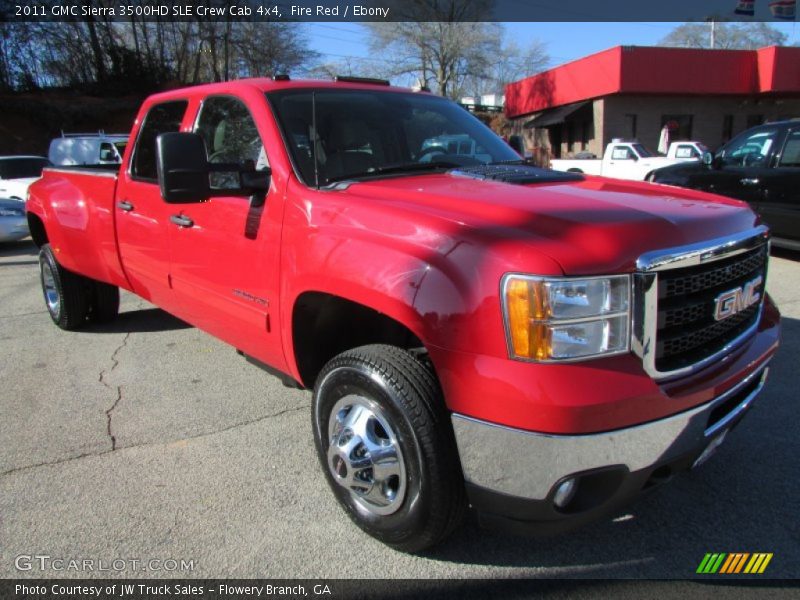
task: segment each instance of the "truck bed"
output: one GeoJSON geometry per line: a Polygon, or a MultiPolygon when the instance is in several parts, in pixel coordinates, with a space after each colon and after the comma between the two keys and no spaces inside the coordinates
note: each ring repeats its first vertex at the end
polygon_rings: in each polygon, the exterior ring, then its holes
{"type": "Polygon", "coordinates": [[[47,206],[48,220],[59,225],[48,228],[49,240],[62,265],[68,269],[97,280],[128,288],[129,285],[122,269],[117,247],[115,226],[116,212],[115,200],[119,165],[72,165],[44,168],[42,178],[31,187],[28,201],[29,211],[38,205],[39,209],[33,212],[42,213],[47,206]],[[50,202],[43,202],[43,196],[49,197],[50,202]]]}
{"type": "Polygon", "coordinates": [[[43,170],[51,171],[74,172],[85,174],[95,174],[106,175],[110,174],[117,176],[121,166],[117,164],[98,164],[96,165],[58,165],[50,167],[47,167],[43,170]]]}

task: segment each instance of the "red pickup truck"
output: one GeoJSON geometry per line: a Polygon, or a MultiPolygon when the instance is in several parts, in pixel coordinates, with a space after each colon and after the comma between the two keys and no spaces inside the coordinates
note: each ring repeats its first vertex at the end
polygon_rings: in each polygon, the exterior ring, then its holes
{"type": "Polygon", "coordinates": [[[745,204],[700,192],[544,170],[525,165],[510,147],[461,107],[427,92],[398,89],[371,80],[293,81],[280,77],[191,87],[151,96],[141,107],[121,166],[48,168],[30,190],[26,208],[33,239],[40,246],[41,281],[50,317],[64,330],[116,317],[121,287],[223,340],[291,385],[313,390],[312,419],[317,454],[334,495],[358,526],[396,549],[415,552],[445,539],[471,505],[485,524],[544,533],[564,530],[608,514],[680,471],[701,464],[745,413],[761,389],[779,341],[779,313],[764,290],[769,250],[768,230],[745,204]],[[469,139],[472,153],[430,142],[444,138],[469,139]]]}

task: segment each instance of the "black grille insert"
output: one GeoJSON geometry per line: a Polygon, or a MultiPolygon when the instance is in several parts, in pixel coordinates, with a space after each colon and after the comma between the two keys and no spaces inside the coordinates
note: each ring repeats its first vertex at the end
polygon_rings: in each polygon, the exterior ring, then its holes
{"type": "Polygon", "coordinates": [[[760,302],[727,318],[718,321],[714,319],[716,300],[720,294],[736,289],[761,276],[763,282],[756,290],[763,298],[768,248],[764,245],[751,251],[707,264],[660,272],[658,276],[658,305],[656,347],[656,369],[665,372],[692,365],[717,352],[751,327],[758,317],[760,302]]]}

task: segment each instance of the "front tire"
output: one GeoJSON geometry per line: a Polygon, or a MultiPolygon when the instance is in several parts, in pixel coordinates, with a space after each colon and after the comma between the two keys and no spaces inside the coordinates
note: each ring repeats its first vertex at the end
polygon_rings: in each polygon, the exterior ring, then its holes
{"type": "Polygon", "coordinates": [[[466,506],[463,480],[450,421],[442,400],[440,389],[431,369],[406,351],[393,346],[371,345],[344,352],[333,359],[324,367],[317,380],[312,407],[313,429],[318,456],[332,491],[351,519],[365,532],[393,548],[407,552],[416,552],[437,544],[448,536],[461,521],[466,506]]]}
{"type": "Polygon", "coordinates": [[[89,309],[89,287],[90,283],[87,279],[64,268],[58,263],[50,244],[44,244],[41,248],[39,257],[40,269],[40,277],[46,306],[53,321],[58,327],[67,330],[77,329],[85,325],[89,309]]]}

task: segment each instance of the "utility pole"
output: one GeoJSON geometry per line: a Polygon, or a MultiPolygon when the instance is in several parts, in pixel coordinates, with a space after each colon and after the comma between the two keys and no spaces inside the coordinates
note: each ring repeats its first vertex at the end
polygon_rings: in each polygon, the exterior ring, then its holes
{"type": "Polygon", "coordinates": [[[715,21],[713,17],[711,17],[710,20],[710,48],[713,49],[715,48],[715,25],[716,25],[715,21]]]}

